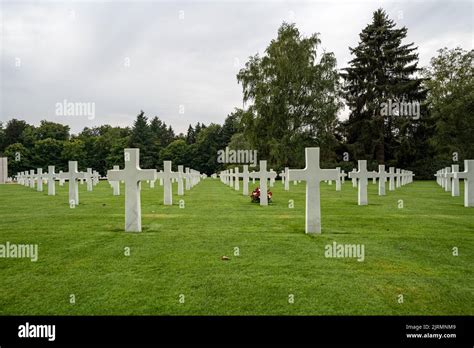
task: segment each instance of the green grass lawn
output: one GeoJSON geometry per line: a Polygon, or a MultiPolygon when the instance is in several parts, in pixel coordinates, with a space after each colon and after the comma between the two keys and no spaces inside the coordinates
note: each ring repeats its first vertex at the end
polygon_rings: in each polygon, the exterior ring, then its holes
{"type": "Polygon", "coordinates": [[[463,208],[463,197],[452,197],[433,182],[415,182],[390,193],[383,197],[377,196],[377,185],[369,184],[369,206],[357,206],[357,191],[348,180],[338,193],[334,185],[321,184],[322,235],[311,236],[304,233],[305,184],[291,185],[289,193],[284,191],[281,182],[275,183],[273,203],[267,207],[251,204],[249,198],[216,180],[208,178],[180,197],[174,194],[174,206],[163,206],[163,189],[158,185],[152,190],[143,182],[142,199],[143,233],[124,233],[124,196],[116,197],[107,182],[102,182],[91,192],[86,192],[86,185],[80,185],[80,206],[69,209],[66,183],[64,187],[57,186],[57,196],[47,196],[47,185],[43,193],[18,185],[0,185],[0,242],[39,244],[39,258],[36,263],[26,259],[0,259],[0,315],[13,315],[473,315],[474,291],[474,208],[463,208]],[[362,263],[353,258],[325,258],[325,245],[333,243],[364,244],[365,259],[362,263]],[[184,198],[185,208],[179,208],[179,198],[184,198]],[[124,256],[125,247],[130,247],[131,256],[124,256]],[[75,295],[76,304],[69,303],[71,293],[75,295]],[[294,210],[287,207],[290,199],[294,200],[294,210]],[[453,247],[459,248],[459,256],[453,256],[453,247]],[[234,256],[234,247],[239,247],[240,256],[234,256]],[[403,209],[398,208],[399,200],[403,200],[403,209]],[[294,295],[294,303],[289,303],[290,294],[294,295]],[[228,261],[220,260],[223,255],[230,257],[228,261]],[[184,295],[184,303],[180,303],[180,294],[184,295]],[[404,303],[397,302],[401,293],[404,303]]]}

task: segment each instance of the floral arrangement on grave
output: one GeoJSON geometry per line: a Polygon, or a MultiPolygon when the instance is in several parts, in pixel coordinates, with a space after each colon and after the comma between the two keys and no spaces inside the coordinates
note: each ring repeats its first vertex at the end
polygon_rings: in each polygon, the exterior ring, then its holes
{"type": "MultiPolygon", "coordinates": [[[[250,196],[253,203],[260,203],[260,188],[258,187],[256,187],[252,192],[250,196]]],[[[272,192],[267,190],[268,202],[271,203],[272,196],[272,192]]]]}

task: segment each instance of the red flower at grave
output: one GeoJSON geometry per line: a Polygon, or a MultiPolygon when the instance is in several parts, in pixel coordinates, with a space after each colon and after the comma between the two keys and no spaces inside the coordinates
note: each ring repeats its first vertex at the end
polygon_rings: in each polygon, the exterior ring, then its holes
{"type": "MultiPolygon", "coordinates": [[[[260,191],[259,187],[256,187],[252,192],[250,196],[251,197],[251,201],[255,203],[259,203],[260,201],[260,191]]],[[[268,202],[271,202],[272,197],[272,193],[271,191],[267,191],[268,202]]]]}

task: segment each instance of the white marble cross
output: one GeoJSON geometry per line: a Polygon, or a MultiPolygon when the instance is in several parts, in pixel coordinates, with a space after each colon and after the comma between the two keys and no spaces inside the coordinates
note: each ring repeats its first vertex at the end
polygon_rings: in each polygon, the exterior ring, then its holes
{"type": "Polygon", "coordinates": [[[95,187],[98,183],[99,185],[100,179],[100,175],[98,171],[94,170],[92,174],[93,175],[93,179],[92,182],[95,187]]]}
{"type": "Polygon", "coordinates": [[[379,196],[382,196],[386,194],[385,187],[385,183],[388,176],[385,170],[385,165],[379,165],[378,170],[378,175],[379,183],[378,192],[379,196]]]}
{"type": "Polygon", "coordinates": [[[351,174],[355,174],[356,173],[356,169],[355,168],[350,172],[349,173],[349,178],[351,178],[352,182],[352,186],[353,188],[357,188],[357,179],[356,177],[352,177],[351,174]]]}
{"type": "Polygon", "coordinates": [[[445,181],[445,186],[444,188],[446,192],[448,192],[452,190],[451,185],[451,168],[449,167],[445,167],[444,170],[443,177],[445,181]]]}
{"type": "Polygon", "coordinates": [[[270,178],[270,182],[269,183],[270,187],[274,187],[275,179],[277,175],[277,174],[271,167],[270,172],[271,174],[272,172],[273,177],[270,178]]]}
{"type": "Polygon", "coordinates": [[[183,167],[184,169],[183,165],[178,165],[178,180],[177,178],[178,183],[178,187],[177,194],[180,196],[184,195],[184,189],[183,178],[184,176],[183,167]]]}
{"type": "Polygon", "coordinates": [[[163,170],[159,170],[159,172],[157,172],[156,178],[159,178],[159,185],[162,186],[163,186],[164,183],[163,178],[164,178],[163,175],[163,170]]]}
{"type": "Polygon", "coordinates": [[[34,170],[30,170],[29,181],[30,184],[29,185],[30,188],[35,188],[35,172],[34,170]]]}
{"type": "Polygon", "coordinates": [[[243,195],[246,196],[248,195],[249,177],[248,165],[243,165],[243,170],[241,176],[243,179],[243,195]]]}
{"type": "Polygon", "coordinates": [[[85,174],[84,172],[84,177],[86,181],[87,185],[87,191],[89,191],[89,192],[93,190],[93,175],[92,168],[87,168],[87,170],[85,174]]]}
{"type": "Polygon", "coordinates": [[[135,148],[129,148],[124,150],[125,160],[125,168],[122,170],[109,170],[107,173],[107,177],[109,181],[118,181],[123,180],[125,183],[125,231],[132,232],[141,232],[142,228],[141,223],[141,198],[139,186],[139,182],[146,180],[154,180],[156,173],[156,169],[141,169],[139,165],[139,149],[135,148]]]}
{"type": "Polygon", "coordinates": [[[55,179],[57,175],[55,172],[55,166],[48,166],[48,173],[43,175],[43,177],[47,179],[48,185],[48,195],[50,195],[54,196],[55,194],[55,179]]]}
{"type": "Polygon", "coordinates": [[[163,181],[164,201],[164,205],[172,205],[172,181],[171,183],[172,178],[179,178],[179,173],[175,172],[172,171],[172,161],[164,161],[163,170],[156,176],[158,177],[163,181]]]}
{"type": "Polygon", "coordinates": [[[358,178],[358,205],[368,205],[367,191],[368,179],[372,177],[378,175],[374,172],[367,172],[367,160],[358,160],[358,172],[352,172],[349,174],[350,178],[358,178]]]}
{"type": "Polygon", "coordinates": [[[23,181],[22,172],[17,172],[16,176],[16,180],[19,185],[22,185],[23,181]]]}
{"type": "Polygon", "coordinates": [[[285,179],[284,186],[285,184],[284,189],[285,191],[289,191],[289,187],[290,181],[288,176],[289,168],[290,167],[285,167],[285,171],[284,175],[285,179]]]}
{"type": "Polygon", "coordinates": [[[273,173],[267,171],[267,161],[265,160],[261,160],[259,161],[260,167],[258,172],[253,172],[252,175],[253,178],[258,178],[259,180],[260,196],[260,205],[263,206],[267,206],[268,204],[268,194],[267,181],[277,173],[273,172],[273,173]]]}
{"type": "Polygon", "coordinates": [[[190,168],[186,167],[185,170],[185,188],[186,190],[190,190],[191,188],[191,179],[190,168]]]}
{"type": "Polygon", "coordinates": [[[394,191],[395,189],[395,184],[394,179],[396,175],[395,172],[395,168],[393,167],[389,167],[389,174],[388,172],[387,176],[389,179],[389,191],[394,191]]]}
{"type": "Polygon", "coordinates": [[[460,195],[459,186],[459,178],[455,178],[454,173],[459,172],[459,165],[452,165],[451,168],[451,174],[450,174],[452,182],[452,187],[451,193],[453,197],[459,196],[460,195]]]}
{"type": "Polygon", "coordinates": [[[237,167],[235,167],[234,173],[235,173],[234,175],[235,179],[235,183],[234,187],[236,191],[239,191],[240,189],[240,179],[239,168],[237,167]]]}
{"type": "Polygon", "coordinates": [[[78,179],[84,178],[84,173],[78,172],[78,161],[68,161],[68,172],[64,173],[60,173],[60,178],[65,179],[69,181],[69,203],[71,208],[75,207],[75,206],[79,205],[78,179]]]}
{"type": "Polygon", "coordinates": [[[339,175],[338,171],[335,169],[320,169],[320,149],[317,147],[305,148],[305,159],[306,167],[303,169],[290,169],[288,180],[302,180],[306,181],[306,199],[305,222],[305,233],[321,233],[320,188],[320,182],[326,180],[336,180],[339,175]]]}
{"type": "Polygon", "coordinates": [[[233,187],[234,186],[233,179],[234,178],[233,169],[229,169],[229,181],[228,183],[230,187],[233,187]]]}
{"type": "Polygon", "coordinates": [[[440,187],[442,183],[441,182],[441,170],[437,170],[437,171],[434,175],[436,178],[436,182],[440,187]]]}
{"type": "Polygon", "coordinates": [[[474,207],[474,160],[464,160],[464,172],[457,172],[454,174],[454,178],[459,179],[464,179],[464,207],[474,207]]]}
{"type": "Polygon", "coordinates": [[[224,184],[229,185],[229,179],[230,181],[229,176],[229,170],[225,170],[224,173],[224,184]]]}
{"type": "Polygon", "coordinates": [[[442,171],[440,170],[438,170],[435,175],[436,177],[437,184],[440,186],[442,186],[442,171]]]}
{"type": "Polygon", "coordinates": [[[400,188],[401,186],[401,170],[400,168],[396,168],[396,176],[395,174],[396,180],[396,188],[400,188]]]}
{"type": "Polygon", "coordinates": [[[440,170],[440,183],[442,188],[444,189],[445,187],[445,181],[446,183],[444,176],[444,171],[445,169],[444,168],[440,170]]]}
{"type": "Polygon", "coordinates": [[[220,171],[219,175],[218,175],[222,184],[223,182],[225,185],[226,175],[226,171],[220,171]]]}
{"type": "Polygon", "coordinates": [[[336,167],[336,168],[338,175],[336,181],[336,191],[341,191],[341,169],[340,167],[336,167]]]}
{"type": "Polygon", "coordinates": [[[62,178],[62,174],[65,173],[61,170],[60,169],[59,174],[57,178],[59,179],[59,186],[63,186],[65,181],[66,180],[62,178]]]}
{"type": "Polygon", "coordinates": [[[37,190],[38,192],[42,192],[43,190],[43,175],[42,168],[38,168],[37,171],[36,177],[37,179],[37,190]]]}
{"type": "MultiPolygon", "coordinates": [[[[113,195],[115,196],[119,196],[120,194],[120,181],[116,180],[118,181],[109,180],[111,179],[107,178],[113,190],[113,195]]],[[[114,171],[119,171],[120,169],[120,167],[118,165],[114,165],[113,168],[114,171]]]]}

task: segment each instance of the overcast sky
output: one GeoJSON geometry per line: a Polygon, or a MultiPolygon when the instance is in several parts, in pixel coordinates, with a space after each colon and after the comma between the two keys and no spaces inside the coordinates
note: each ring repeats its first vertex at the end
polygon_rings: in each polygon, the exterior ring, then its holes
{"type": "Polygon", "coordinates": [[[242,106],[242,90],[236,79],[236,74],[250,56],[258,52],[262,54],[283,21],[294,22],[305,36],[318,32],[322,41],[321,49],[335,53],[339,68],[343,68],[351,58],[347,47],[357,46],[359,33],[371,20],[372,12],[381,6],[399,25],[408,27],[408,40],[419,47],[420,66],[426,65],[441,47],[473,49],[473,1],[223,1],[131,1],[111,2],[97,1],[79,2],[49,1],[32,3],[0,0],[2,22],[1,35],[1,50],[0,121],[18,117],[36,125],[43,119],[70,125],[73,132],[77,134],[82,128],[105,124],[130,126],[139,111],[143,109],[148,117],[158,116],[178,132],[185,132],[189,123],[221,123],[234,108],[242,106]],[[70,102],[84,102],[95,106],[95,117],[57,115],[57,103],[70,102]]]}

